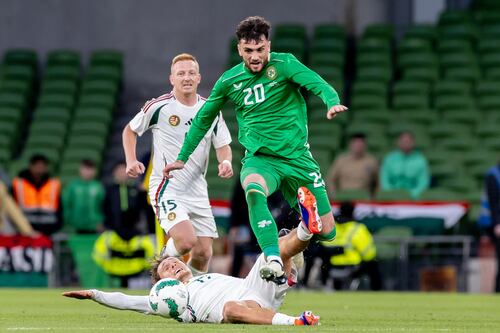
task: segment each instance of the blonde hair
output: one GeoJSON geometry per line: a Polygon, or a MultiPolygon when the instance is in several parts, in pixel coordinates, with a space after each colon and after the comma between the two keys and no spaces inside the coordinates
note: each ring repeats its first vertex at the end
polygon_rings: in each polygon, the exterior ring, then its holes
{"type": "Polygon", "coordinates": [[[199,69],[199,65],[197,60],[193,55],[186,53],[182,53],[180,54],[179,54],[172,59],[172,62],[171,67],[173,67],[177,62],[184,61],[193,61],[199,69]]]}

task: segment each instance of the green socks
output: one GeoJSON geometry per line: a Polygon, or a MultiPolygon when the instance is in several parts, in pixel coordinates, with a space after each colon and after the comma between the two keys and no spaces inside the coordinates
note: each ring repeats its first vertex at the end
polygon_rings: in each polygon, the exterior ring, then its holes
{"type": "Polygon", "coordinates": [[[260,185],[255,183],[251,183],[247,185],[245,192],[246,200],[248,204],[250,224],[260,246],[266,258],[270,256],[280,256],[278,241],[278,233],[277,226],[269,210],[267,203],[267,199],[264,188],[260,185]]]}

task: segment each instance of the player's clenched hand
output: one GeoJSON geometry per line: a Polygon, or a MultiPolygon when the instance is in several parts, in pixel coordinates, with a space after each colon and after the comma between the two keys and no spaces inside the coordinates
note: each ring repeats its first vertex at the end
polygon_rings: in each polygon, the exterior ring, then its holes
{"type": "Polygon", "coordinates": [[[140,162],[136,160],[126,164],[126,172],[129,177],[135,178],[144,173],[145,171],[145,166],[140,162]]]}
{"type": "Polygon", "coordinates": [[[64,292],[62,295],[66,297],[80,299],[92,299],[93,297],[94,296],[92,291],[90,290],[80,290],[78,291],[72,291],[64,292]]]}
{"type": "Polygon", "coordinates": [[[341,105],[335,105],[329,109],[327,113],[327,117],[328,119],[332,119],[339,113],[347,111],[349,109],[345,106],[341,105]]]}
{"type": "Polygon", "coordinates": [[[164,167],[163,172],[163,176],[169,179],[173,177],[170,173],[174,170],[179,170],[184,168],[184,162],[180,161],[175,161],[175,162],[168,164],[164,167]]]}
{"type": "Polygon", "coordinates": [[[231,163],[227,160],[225,160],[217,166],[219,171],[218,174],[219,177],[224,178],[229,178],[233,176],[233,171],[231,163]]]}

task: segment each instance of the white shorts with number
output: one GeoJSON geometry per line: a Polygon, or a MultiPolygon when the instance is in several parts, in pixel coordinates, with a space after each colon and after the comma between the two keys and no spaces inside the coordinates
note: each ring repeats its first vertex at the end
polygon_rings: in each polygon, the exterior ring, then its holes
{"type": "Polygon", "coordinates": [[[260,268],[267,263],[266,262],[263,253],[257,259],[250,272],[244,279],[243,285],[246,291],[238,300],[251,300],[255,301],[264,308],[269,308],[276,311],[282,304],[286,295],[287,290],[290,288],[287,283],[280,285],[275,284],[274,282],[270,282],[263,280],[260,276],[260,268]]]}
{"type": "Polygon", "coordinates": [[[163,196],[158,204],[153,199],[151,203],[161,226],[167,235],[171,228],[180,222],[187,220],[191,222],[194,228],[196,237],[210,237],[217,238],[218,236],[216,225],[210,205],[208,201],[192,201],[176,197],[163,196]]]}

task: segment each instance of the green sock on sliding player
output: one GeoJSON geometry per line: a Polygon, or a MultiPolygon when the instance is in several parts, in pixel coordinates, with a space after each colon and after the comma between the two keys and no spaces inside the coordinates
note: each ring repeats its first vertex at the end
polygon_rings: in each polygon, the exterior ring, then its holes
{"type": "Polygon", "coordinates": [[[269,210],[267,203],[267,199],[264,188],[260,185],[255,183],[251,183],[247,185],[245,192],[246,200],[248,205],[250,222],[252,229],[263,252],[266,257],[276,256],[278,259],[280,255],[278,243],[278,233],[277,226],[269,210]]]}

